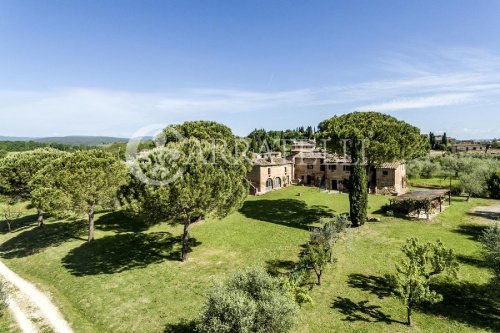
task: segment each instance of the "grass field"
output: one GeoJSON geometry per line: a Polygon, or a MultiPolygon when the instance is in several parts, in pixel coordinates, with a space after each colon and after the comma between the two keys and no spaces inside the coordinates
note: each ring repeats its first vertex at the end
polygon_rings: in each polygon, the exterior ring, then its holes
{"type": "MultiPolygon", "coordinates": [[[[449,188],[450,184],[450,182],[449,178],[439,177],[425,178],[415,177],[417,178],[412,178],[408,179],[409,184],[415,187],[424,186],[427,186],[449,188]]],[[[452,179],[452,183],[451,181],[452,186],[460,184],[458,179],[452,179]]]]}
{"type": "MultiPolygon", "coordinates": [[[[253,265],[262,266],[272,271],[284,271],[297,257],[300,247],[308,239],[308,227],[321,216],[348,211],[348,195],[323,193],[313,188],[292,187],[259,197],[249,197],[240,211],[222,220],[205,221],[192,228],[193,246],[189,262],[179,262],[179,238],[182,227],[162,224],[147,229],[119,212],[101,214],[97,221],[96,241],[91,244],[85,243],[85,223],[77,221],[60,221],[49,217],[46,227],[35,228],[35,215],[27,215],[16,222],[14,232],[0,234],[0,253],[6,265],[50,294],[76,332],[182,332],[185,321],[194,318],[200,310],[204,293],[214,280],[223,278],[242,268],[253,265]]],[[[443,214],[430,222],[419,222],[381,216],[382,222],[369,223],[361,228],[350,230],[347,236],[338,244],[335,255],[337,262],[327,268],[320,287],[316,286],[310,291],[315,304],[304,306],[301,310],[295,332],[443,332],[500,331],[500,304],[487,285],[490,275],[479,253],[478,235],[489,220],[467,213],[475,205],[500,204],[497,200],[475,199],[465,202],[458,197],[443,214]],[[400,257],[399,246],[410,236],[433,241],[439,238],[456,251],[461,262],[458,281],[451,283],[445,279],[437,280],[434,287],[444,295],[445,302],[421,309],[414,314],[415,326],[410,328],[400,322],[405,320],[405,309],[389,292],[383,283],[382,275],[394,271],[394,261],[400,257]]],[[[369,196],[369,214],[377,216],[376,211],[390,198],[382,196],[369,196]]]]}

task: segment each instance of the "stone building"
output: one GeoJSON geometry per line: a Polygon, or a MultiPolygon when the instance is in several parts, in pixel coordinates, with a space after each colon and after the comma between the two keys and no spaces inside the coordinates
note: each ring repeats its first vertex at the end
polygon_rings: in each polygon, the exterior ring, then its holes
{"type": "Polygon", "coordinates": [[[270,153],[260,154],[256,156],[253,162],[252,170],[247,174],[247,178],[251,184],[250,189],[251,194],[259,195],[288,186],[292,182],[294,169],[292,161],[281,156],[281,153],[277,152],[272,152],[270,153]]]}
{"type": "MultiPolygon", "coordinates": [[[[254,161],[252,170],[247,177],[252,184],[251,193],[258,195],[287,186],[292,183],[308,186],[315,186],[329,190],[343,192],[348,191],[349,181],[352,165],[350,157],[326,153],[315,149],[314,143],[307,141],[300,141],[292,145],[290,158],[283,158],[280,153],[270,153],[257,155],[254,161]]],[[[368,188],[370,193],[393,194],[401,194],[407,192],[406,175],[406,164],[401,162],[385,163],[378,167],[373,167],[367,171],[368,188]]]]}

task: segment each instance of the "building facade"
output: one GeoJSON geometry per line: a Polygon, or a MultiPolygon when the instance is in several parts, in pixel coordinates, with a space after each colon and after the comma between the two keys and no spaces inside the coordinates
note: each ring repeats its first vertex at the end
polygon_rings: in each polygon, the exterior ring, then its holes
{"type": "Polygon", "coordinates": [[[250,183],[250,192],[255,195],[259,195],[285,187],[291,184],[293,179],[294,170],[292,161],[285,158],[278,151],[273,153],[259,154],[254,158],[252,170],[248,173],[247,178],[250,183]]]}
{"type": "MultiPolygon", "coordinates": [[[[247,177],[252,184],[251,193],[259,195],[287,186],[293,183],[301,185],[318,187],[333,191],[345,192],[349,190],[349,178],[353,167],[349,157],[326,153],[315,149],[314,144],[309,141],[302,141],[292,145],[292,155],[288,158],[281,157],[281,153],[272,153],[257,155],[254,161],[252,170],[247,177]]],[[[401,162],[384,163],[380,166],[367,169],[367,177],[369,193],[380,194],[401,194],[407,192],[406,171],[406,164],[401,162]]]]}

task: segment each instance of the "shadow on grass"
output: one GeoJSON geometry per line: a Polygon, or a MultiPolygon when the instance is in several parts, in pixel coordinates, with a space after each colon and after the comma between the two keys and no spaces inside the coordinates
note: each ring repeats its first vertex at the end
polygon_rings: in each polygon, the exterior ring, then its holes
{"type": "Polygon", "coordinates": [[[480,217],[488,219],[495,220],[495,221],[500,219],[500,212],[488,211],[479,211],[475,210],[477,211],[469,212],[468,211],[467,215],[480,217]]]}
{"type": "Polygon", "coordinates": [[[352,322],[356,321],[371,322],[383,322],[387,324],[398,323],[405,324],[405,323],[392,319],[391,316],[386,314],[379,309],[382,307],[375,305],[370,305],[368,300],[357,302],[355,302],[348,298],[342,297],[337,297],[333,302],[331,306],[332,309],[338,309],[340,313],[346,316],[343,320],[352,322]]]}
{"type": "Polygon", "coordinates": [[[274,259],[276,260],[270,260],[266,261],[266,269],[269,274],[275,276],[281,276],[286,275],[291,272],[294,268],[296,264],[294,261],[288,260],[280,260],[274,259]]]}
{"type": "MultiPolygon", "coordinates": [[[[117,273],[136,268],[142,268],[154,263],[158,263],[168,260],[180,260],[180,237],[173,237],[171,233],[165,232],[156,232],[154,233],[135,233],[119,234],[98,239],[90,243],[85,243],[78,247],[71,250],[62,260],[63,266],[76,276],[80,276],[117,273]]],[[[191,248],[200,244],[194,238],[190,238],[191,248]]]]}
{"type": "Polygon", "coordinates": [[[489,268],[488,261],[487,263],[484,259],[473,256],[463,255],[458,254],[460,255],[457,255],[457,260],[461,263],[469,265],[478,267],[479,268],[489,268]]]}
{"type": "Polygon", "coordinates": [[[484,230],[488,227],[487,225],[469,224],[461,224],[463,225],[458,226],[458,228],[454,230],[454,232],[462,234],[468,236],[468,238],[479,242],[479,238],[482,234],[484,230]]]}
{"type": "Polygon", "coordinates": [[[240,211],[244,215],[249,218],[273,223],[286,226],[308,230],[310,225],[318,221],[322,217],[332,217],[333,213],[332,210],[325,206],[309,206],[302,201],[294,199],[279,199],[277,200],[264,200],[246,201],[240,211]]]}
{"type": "Polygon", "coordinates": [[[145,231],[148,227],[144,222],[139,219],[136,219],[128,215],[122,211],[118,211],[116,212],[111,212],[101,216],[101,217],[96,220],[95,229],[105,231],[126,232],[136,232],[145,231]]]}
{"type": "Polygon", "coordinates": [[[87,224],[82,221],[73,221],[69,222],[58,222],[45,224],[43,227],[36,227],[22,232],[0,245],[0,253],[3,258],[22,258],[39,252],[49,247],[53,247],[58,246],[71,239],[76,239],[85,241],[84,235],[87,233],[87,224]]]}
{"type": "Polygon", "coordinates": [[[457,282],[455,283],[444,282],[432,285],[433,290],[443,295],[443,301],[432,305],[423,306],[421,310],[427,313],[443,316],[456,321],[480,328],[490,329],[497,332],[500,332],[500,293],[492,286],[487,284],[481,285],[468,282],[457,282]]]}
{"type": "MultiPolygon", "coordinates": [[[[18,232],[28,228],[32,226],[36,225],[38,215],[34,214],[30,214],[32,215],[28,215],[20,217],[12,221],[11,224],[12,232],[18,232]]],[[[2,231],[3,234],[9,233],[9,232],[6,221],[4,220],[0,220],[0,222],[3,226],[2,231]]]]}
{"type": "Polygon", "coordinates": [[[385,277],[376,276],[372,275],[354,274],[349,274],[347,284],[348,282],[349,287],[363,290],[375,295],[380,299],[391,296],[392,294],[392,289],[390,285],[385,277]]]}
{"type": "Polygon", "coordinates": [[[178,323],[172,324],[167,324],[164,329],[163,333],[190,333],[195,332],[196,325],[195,321],[189,321],[183,320],[178,323]]]}

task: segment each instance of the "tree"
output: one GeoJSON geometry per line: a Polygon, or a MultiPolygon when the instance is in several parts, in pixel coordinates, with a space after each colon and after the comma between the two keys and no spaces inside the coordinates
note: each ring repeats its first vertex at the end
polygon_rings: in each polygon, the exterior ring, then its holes
{"type": "Polygon", "coordinates": [[[125,182],[127,171],[125,164],[114,156],[101,150],[88,150],[86,151],[78,151],[63,156],[53,161],[35,175],[30,185],[33,189],[31,193],[34,204],[44,210],[49,210],[58,213],[64,213],[86,214],[88,218],[88,243],[94,239],[94,218],[97,207],[112,207],[117,191],[125,182]]]}
{"type": "Polygon", "coordinates": [[[445,131],[444,134],[443,133],[441,144],[445,147],[447,147],[448,143],[448,141],[447,136],[445,131]]]}
{"type": "Polygon", "coordinates": [[[408,325],[412,325],[412,311],[416,305],[426,302],[431,303],[436,303],[442,301],[442,295],[430,289],[430,282],[431,278],[446,271],[450,277],[456,277],[458,269],[458,263],[452,250],[446,249],[440,240],[434,243],[429,242],[422,244],[415,238],[409,238],[401,248],[405,257],[400,263],[396,265],[397,274],[389,277],[390,283],[394,289],[394,292],[407,308],[407,321],[408,325]]]}
{"type": "Polygon", "coordinates": [[[5,203],[0,205],[0,212],[1,216],[6,224],[7,224],[7,228],[10,233],[12,230],[12,222],[19,218],[21,215],[21,211],[15,208],[12,204],[5,203]]]}
{"type": "Polygon", "coordinates": [[[500,199],[500,171],[498,171],[491,175],[487,182],[487,188],[489,195],[490,198],[495,199],[500,199]]]}
{"type": "Polygon", "coordinates": [[[280,280],[269,275],[262,269],[252,268],[232,276],[227,282],[215,284],[209,291],[204,305],[198,319],[197,332],[206,333],[239,333],[262,332],[278,333],[290,331],[294,325],[298,311],[298,306],[290,296],[288,289],[282,284],[280,280]]]}
{"type": "Polygon", "coordinates": [[[494,275],[493,281],[496,285],[500,286],[500,225],[497,221],[497,223],[493,224],[483,231],[480,240],[483,246],[484,255],[488,264],[492,271],[494,275]]]}
{"type": "Polygon", "coordinates": [[[350,225],[346,215],[338,215],[331,218],[321,218],[319,222],[323,225],[317,228],[313,228],[311,232],[309,242],[310,244],[322,246],[328,258],[328,262],[332,263],[333,247],[336,242],[350,225]]]}
{"type": "MultiPolygon", "coordinates": [[[[29,185],[35,174],[52,161],[66,154],[65,152],[51,148],[39,148],[34,150],[30,151],[12,153],[8,156],[0,161],[0,191],[5,194],[11,197],[12,200],[21,199],[31,199],[31,192],[32,188],[29,185]]],[[[37,220],[38,226],[44,225],[44,211],[39,207],[35,205],[38,217],[37,220]]]]}
{"type": "Polygon", "coordinates": [[[323,246],[316,244],[308,244],[306,247],[304,252],[300,260],[299,266],[311,269],[314,271],[317,278],[317,284],[321,286],[321,277],[324,269],[328,261],[328,256],[327,252],[323,246]]]}
{"type": "Polygon", "coordinates": [[[325,140],[327,147],[330,151],[343,154],[345,148],[350,156],[353,167],[349,180],[350,215],[353,226],[360,226],[366,221],[367,197],[367,171],[374,167],[386,162],[401,160],[410,160],[423,155],[428,151],[429,145],[426,135],[421,135],[418,128],[390,116],[375,112],[355,112],[344,115],[335,116],[319,124],[318,138],[325,140]]]}
{"type": "Polygon", "coordinates": [[[435,136],[433,132],[430,132],[429,135],[429,141],[431,149],[434,149],[436,144],[436,141],[435,136]]]}
{"type": "MultiPolygon", "coordinates": [[[[157,148],[151,151],[144,157],[137,159],[133,167],[136,171],[127,191],[122,200],[125,207],[137,213],[147,214],[147,218],[154,220],[168,219],[174,222],[181,222],[184,226],[182,238],[182,250],[181,257],[183,261],[187,260],[189,251],[189,231],[192,223],[208,217],[224,217],[241,206],[248,192],[248,184],[245,178],[250,166],[243,156],[231,153],[227,146],[191,137],[182,139],[177,142],[170,142],[163,148],[157,148]],[[146,212],[154,211],[154,215],[146,212]],[[141,179],[140,174],[146,176],[141,179]],[[151,178],[156,181],[150,183],[151,178]]],[[[201,133],[201,129],[192,133],[201,133]]]]}
{"type": "Polygon", "coordinates": [[[485,193],[487,189],[487,183],[491,176],[491,171],[488,166],[480,161],[476,161],[473,171],[466,173],[461,174],[459,178],[460,180],[460,185],[463,191],[468,194],[466,201],[470,201],[469,200],[471,196],[479,196],[485,193]]]}

